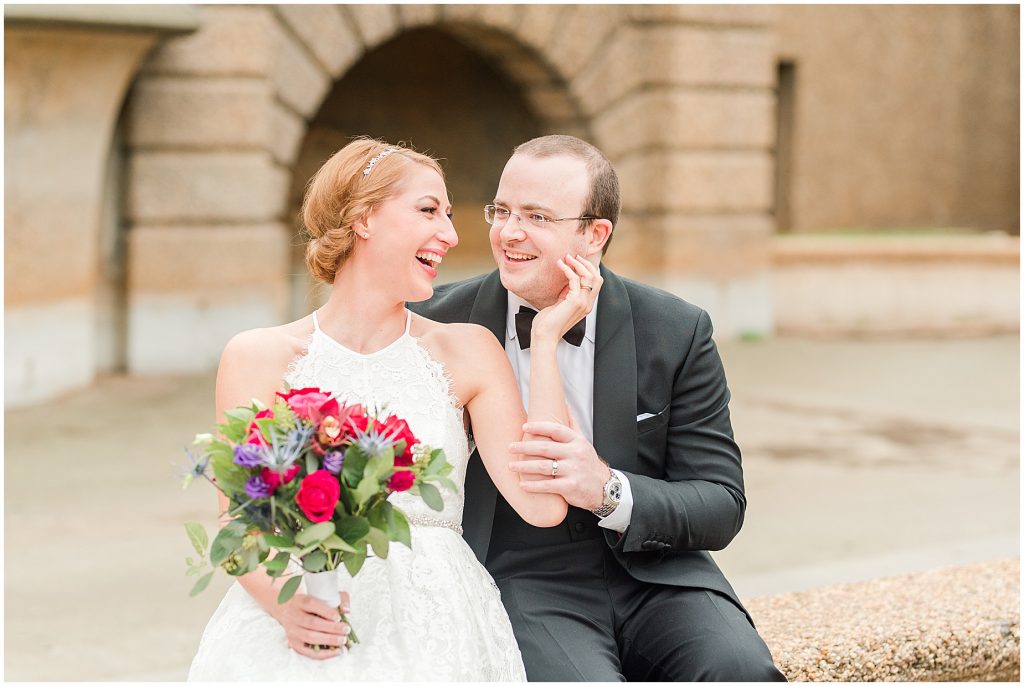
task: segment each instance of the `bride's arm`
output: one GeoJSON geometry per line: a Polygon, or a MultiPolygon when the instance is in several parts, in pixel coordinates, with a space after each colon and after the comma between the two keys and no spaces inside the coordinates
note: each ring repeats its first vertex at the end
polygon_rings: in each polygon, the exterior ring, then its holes
{"type": "MultiPolygon", "coordinates": [[[[237,335],[226,346],[219,365],[216,384],[216,403],[217,421],[222,423],[225,411],[238,406],[248,406],[254,397],[269,407],[273,404],[276,391],[281,390],[281,380],[291,358],[291,351],[274,338],[268,330],[252,330],[237,335]]],[[[314,651],[305,644],[339,646],[343,644],[350,629],[347,624],[339,621],[338,612],[321,601],[302,593],[296,593],[287,603],[279,604],[276,599],[284,579],[271,577],[261,568],[237,578],[239,584],[272,616],[284,627],[290,647],[299,653],[314,659],[324,659],[338,655],[339,649],[314,651]]],[[[219,512],[226,513],[229,506],[227,498],[218,492],[219,512]]],[[[342,594],[342,607],[347,611],[348,601],[347,594],[342,594]]]]}
{"type": "MultiPolygon", "coordinates": [[[[564,520],[568,506],[562,497],[556,494],[528,493],[519,487],[520,477],[507,467],[513,461],[536,458],[526,455],[514,455],[509,452],[509,444],[514,441],[544,438],[524,434],[522,428],[523,411],[517,383],[504,350],[491,333],[482,327],[471,326],[473,340],[460,347],[474,364],[472,377],[475,381],[472,397],[464,403],[470,415],[477,447],[488,472],[501,494],[527,523],[540,527],[553,527],[564,520]]],[[[572,267],[563,267],[572,286],[562,301],[538,314],[533,323],[530,361],[529,421],[556,421],[568,426],[569,418],[556,357],[556,347],[563,334],[590,311],[600,287],[600,275],[592,275],[581,263],[572,267]],[[596,285],[592,290],[582,290],[579,283],[581,274],[596,285]]],[[[523,479],[546,479],[552,477],[523,475],[523,479]]]]}

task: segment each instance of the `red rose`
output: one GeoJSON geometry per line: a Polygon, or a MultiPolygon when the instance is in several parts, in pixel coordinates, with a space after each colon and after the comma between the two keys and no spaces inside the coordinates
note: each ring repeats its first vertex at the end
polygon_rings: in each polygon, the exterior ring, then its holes
{"type": "Polygon", "coordinates": [[[338,478],[325,470],[317,470],[303,479],[295,499],[299,506],[310,521],[317,523],[330,520],[340,496],[340,484],[338,478]]]}
{"type": "Polygon", "coordinates": [[[320,419],[319,408],[330,400],[330,396],[319,389],[314,387],[300,389],[293,389],[284,394],[278,392],[277,395],[285,400],[288,405],[295,413],[299,417],[315,423],[320,419]]]}
{"type": "Polygon", "coordinates": [[[265,468],[261,470],[260,476],[270,487],[270,492],[273,493],[281,483],[287,483],[293,480],[299,472],[300,468],[299,464],[293,464],[293,466],[286,471],[283,477],[276,471],[269,468],[265,468]]]}
{"type": "Polygon", "coordinates": [[[274,418],[273,412],[269,409],[264,409],[255,415],[254,419],[250,424],[248,428],[248,435],[245,443],[251,444],[268,445],[255,419],[274,418]]]}
{"type": "Polygon", "coordinates": [[[419,442],[413,434],[406,421],[392,414],[383,425],[378,423],[378,428],[382,434],[390,438],[396,442],[401,440],[405,440],[405,449],[403,453],[395,456],[394,463],[395,466],[410,466],[412,463],[412,446],[419,442]]]}
{"type": "Polygon", "coordinates": [[[393,475],[388,482],[387,486],[391,491],[398,492],[405,491],[412,487],[415,481],[415,476],[410,470],[397,470],[393,475]]]}

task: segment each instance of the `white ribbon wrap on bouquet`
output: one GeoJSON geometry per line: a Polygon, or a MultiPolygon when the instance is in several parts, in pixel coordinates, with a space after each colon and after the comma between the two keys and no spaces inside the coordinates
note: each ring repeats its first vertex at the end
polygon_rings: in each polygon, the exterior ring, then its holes
{"type": "Polygon", "coordinates": [[[307,594],[324,602],[331,607],[340,607],[340,600],[339,591],[349,591],[351,587],[351,577],[345,568],[312,573],[313,572],[304,572],[304,578],[307,594]]]}

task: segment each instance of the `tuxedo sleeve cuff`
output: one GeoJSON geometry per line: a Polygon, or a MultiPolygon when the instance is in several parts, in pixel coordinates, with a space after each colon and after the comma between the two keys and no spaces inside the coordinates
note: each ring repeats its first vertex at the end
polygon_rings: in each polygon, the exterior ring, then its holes
{"type": "Polygon", "coordinates": [[[613,469],[612,471],[619,479],[622,485],[622,490],[619,504],[613,512],[606,517],[600,519],[598,523],[601,527],[622,533],[629,527],[631,519],[633,504],[632,494],[629,481],[623,473],[613,469]]]}

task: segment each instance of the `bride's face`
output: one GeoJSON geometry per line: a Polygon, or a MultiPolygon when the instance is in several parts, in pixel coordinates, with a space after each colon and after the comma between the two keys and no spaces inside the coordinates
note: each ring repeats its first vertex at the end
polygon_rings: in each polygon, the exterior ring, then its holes
{"type": "Polygon", "coordinates": [[[365,222],[365,230],[371,237],[361,245],[380,277],[374,284],[395,290],[398,297],[407,302],[421,301],[431,297],[438,267],[448,250],[458,244],[458,236],[451,220],[451,206],[443,179],[436,171],[422,164],[412,163],[395,189],[391,197],[372,211],[365,222]]]}

